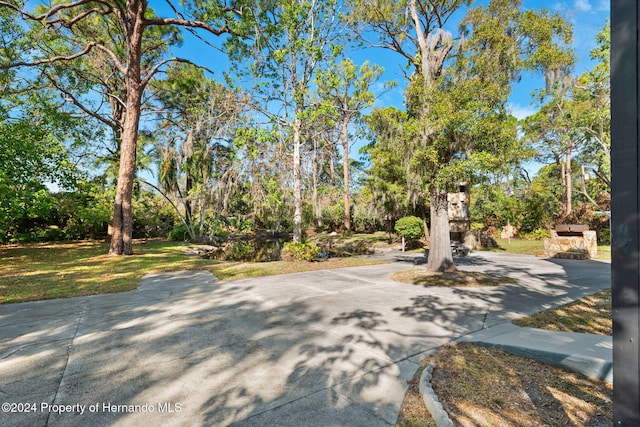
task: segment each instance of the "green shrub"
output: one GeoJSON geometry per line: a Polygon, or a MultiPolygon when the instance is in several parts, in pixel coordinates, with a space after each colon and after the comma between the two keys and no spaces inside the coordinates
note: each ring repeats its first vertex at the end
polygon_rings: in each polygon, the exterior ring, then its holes
{"type": "Polygon", "coordinates": [[[322,217],[323,223],[331,229],[339,229],[344,223],[344,206],[339,203],[326,207],[322,211],[322,217]]]}
{"type": "Polygon", "coordinates": [[[360,210],[355,210],[352,223],[355,231],[361,233],[367,233],[367,234],[375,232],[378,226],[378,219],[376,216],[368,214],[367,212],[360,210]]]}
{"type": "Polygon", "coordinates": [[[314,242],[306,241],[301,242],[285,242],[281,254],[282,259],[288,261],[311,261],[317,258],[320,253],[319,247],[314,242]]]}
{"type": "Polygon", "coordinates": [[[399,219],[395,224],[395,230],[398,235],[407,239],[418,239],[424,236],[424,230],[423,223],[421,219],[414,216],[408,216],[399,219]]]}
{"type": "Polygon", "coordinates": [[[482,222],[471,222],[470,229],[471,227],[471,231],[483,231],[485,228],[485,224],[482,222]]]}
{"type": "Polygon", "coordinates": [[[522,238],[526,240],[542,240],[542,239],[551,237],[549,230],[542,228],[538,228],[529,233],[525,233],[521,235],[522,238]]]}
{"type": "Polygon", "coordinates": [[[24,232],[26,233],[16,233],[9,239],[9,243],[30,243],[38,241],[38,239],[32,234],[34,233],[28,233],[24,232]]]}
{"type": "Polygon", "coordinates": [[[67,238],[65,231],[60,229],[57,225],[50,225],[44,229],[38,230],[37,235],[38,240],[43,241],[58,241],[63,240],[67,238]]]}
{"type": "MultiPolygon", "coordinates": [[[[167,238],[172,241],[186,241],[190,240],[188,228],[183,224],[174,227],[168,234],[167,238]]],[[[197,228],[195,234],[198,235],[198,231],[197,228]]]]}
{"type": "Polygon", "coordinates": [[[207,216],[204,223],[204,230],[206,230],[205,234],[208,234],[212,236],[225,236],[229,234],[230,230],[231,222],[229,218],[222,215],[216,214],[212,216],[207,216]]]}
{"type": "Polygon", "coordinates": [[[256,228],[255,224],[252,220],[248,219],[244,219],[239,217],[229,218],[229,226],[236,231],[243,232],[250,232],[256,228]]]}

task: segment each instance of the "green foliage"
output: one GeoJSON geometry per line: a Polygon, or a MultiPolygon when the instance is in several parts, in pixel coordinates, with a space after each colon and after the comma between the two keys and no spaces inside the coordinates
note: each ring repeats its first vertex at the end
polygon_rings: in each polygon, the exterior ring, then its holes
{"type": "Polygon", "coordinates": [[[111,219],[113,212],[113,191],[108,189],[98,180],[91,181],[85,180],[78,180],[73,190],[56,194],[56,202],[58,223],[63,225],[69,239],[81,239],[103,237],[107,235],[107,224],[111,219]]]}
{"type": "Polygon", "coordinates": [[[375,231],[380,228],[380,219],[376,216],[364,209],[355,209],[353,216],[353,224],[355,232],[364,233],[371,233],[375,231]]]}
{"type": "Polygon", "coordinates": [[[3,109],[0,102],[0,237],[10,238],[15,233],[29,233],[37,224],[37,219],[52,216],[55,200],[45,184],[56,184],[62,187],[72,187],[74,182],[75,168],[69,160],[65,144],[72,134],[82,123],[55,108],[47,98],[35,94],[14,105],[11,114],[3,109]]]}
{"type": "Polygon", "coordinates": [[[231,224],[231,220],[227,217],[223,215],[214,214],[207,217],[204,222],[202,232],[207,234],[210,236],[227,236],[229,233],[231,224]]]}
{"type": "MultiPolygon", "coordinates": [[[[524,50],[528,54],[524,61],[525,67],[530,70],[537,70],[545,72],[566,73],[576,60],[573,51],[565,48],[571,44],[573,38],[572,27],[559,13],[551,13],[546,8],[540,11],[528,10],[523,13],[520,19],[520,24],[527,37],[524,50]]],[[[553,76],[546,74],[548,79],[553,76]]]]}
{"type": "Polygon", "coordinates": [[[570,27],[556,14],[531,11],[523,13],[518,2],[494,0],[474,8],[467,8],[470,2],[425,2],[419,1],[393,4],[388,1],[376,2],[376,7],[371,7],[368,2],[358,1],[356,15],[376,32],[381,45],[398,52],[414,66],[406,92],[407,116],[401,121],[392,121],[393,126],[381,127],[378,136],[391,129],[399,136],[396,150],[401,161],[396,164],[404,166],[407,183],[404,188],[417,188],[430,195],[432,209],[436,214],[431,219],[432,249],[427,267],[431,271],[453,263],[448,246],[448,222],[446,218],[446,203],[441,202],[447,188],[457,182],[469,180],[469,171],[500,167],[518,156],[511,153],[518,149],[516,121],[508,114],[507,104],[512,86],[524,69],[546,69],[555,70],[572,55],[564,47],[570,43],[570,27]],[[467,9],[458,34],[453,34],[443,25],[454,13],[463,13],[467,9]],[[379,14],[380,10],[394,11],[400,9],[406,13],[379,14]],[[501,157],[498,163],[492,157],[501,157]]]}
{"type": "Polygon", "coordinates": [[[322,209],[322,219],[324,224],[328,227],[333,230],[338,230],[344,222],[344,206],[339,203],[335,203],[322,209]]]}
{"type": "Polygon", "coordinates": [[[549,165],[541,167],[523,197],[521,213],[521,218],[519,222],[520,231],[524,233],[531,232],[539,228],[544,228],[552,225],[554,219],[559,213],[561,208],[560,197],[561,192],[560,183],[560,171],[557,165],[549,165]]]}
{"type": "Polygon", "coordinates": [[[407,216],[400,219],[396,221],[394,228],[398,235],[407,239],[416,239],[420,238],[424,236],[424,229],[422,220],[420,218],[413,216],[407,216]]]}
{"type": "MultiPolygon", "coordinates": [[[[168,233],[167,238],[172,241],[186,241],[190,240],[190,236],[188,227],[183,224],[179,224],[181,225],[176,226],[168,233]]],[[[195,227],[192,229],[195,234],[198,234],[199,229],[195,227]]]]}
{"type": "Polygon", "coordinates": [[[317,258],[320,254],[320,250],[316,243],[309,241],[303,241],[301,242],[285,242],[281,254],[282,259],[288,261],[311,261],[317,258]]]}
{"type": "Polygon", "coordinates": [[[429,175],[424,168],[428,156],[423,152],[413,157],[407,155],[411,150],[412,141],[418,138],[415,120],[410,119],[404,111],[389,107],[384,109],[376,108],[365,119],[369,127],[371,143],[362,149],[362,153],[368,156],[371,161],[371,166],[367,173],[366,190],[369,194],[370,209],[379,212],[381,219],[386,215],[397,217],[403,216],[414,208],[423,207],[427,197],[426,193],[429,175]]]}
{"type": "Polygon", "coordinates": [[[256,228],[255,224],[252,220],[239,217],[234,217],[229,219],[229,226],[232,230],[240,232],[250,232],[256,228]]]}
{"type": "Polygon", "coordinates": [[[610,79],[610,23],[608,20],[596,37],[597,46],[591,51],[591,59],[599,61],[592,70],[584,72],[577,80],[573,89],[573,113],[575,125],[579,129],[580,139],[580,146],[579,161],[598,178],[590,181],[587,191],[592,197],[602,191],[610,191],[610,152],[611,148],[610,79]]]}
{"type": "Polygon", "coordinates": [[[520,233],[519,236],[520,237],[526,240],[541,240],[545,238],[549,238],[552,236],[551,235],[548,229],[544,228],[539,228],[527,233],[520,233]]]}
{"type": "MultiPolygon", "coordinates": [[[[175,213],[162,197],[156,194],[148,192],[142,192],[134,201],[134,214],[133,235],[137,238],[142,238],[163,237],[172,229],[174,224],[177,220],[175,213]]],[[[111,212],[111,208],[107,210],[100,212],[106,214],[111,212]]],[[[110,216],[103,217],[103,221],[107,222],[110,216]]],[[[110,203],[105,203],[105,208],[110,203]]]]}
{"type": "Polygon", "coordinates": [[[518,225],[518,207],[517,200],[513,197],[508,197],[503,189],[495,185],[478,185],[473,188],[473,195],[470,208],[471,218],[474,223],[479,223],[484,224],[484,228],[491,226],[498,228],[506,226],[508,222],[516,226],[518,225]]]}
{"type": "MultiPolygon", "coordinates": [[[[327,112],[326,103],[318,108],[318,103],[311,101],[313,83],[317,71],[330,59],[332,54],[341,52],[337,46],[348,33],[340,22],[343,17],[340,13],[343,5],[338,2],[319,2],[304,0],[287,0],[278,2],[257,2],[249,4],[245,14],[257,32],[234,44],[229,57],[235,62],[234,72],[250,78],[254,83],[252,90],[253,102],[261,104],[259,109],[271,122],[265,128],[272,129],[277,137],[275,152],[291,152],[291,162],[282,172],[283,177],[277,177],[279,186],[291,176],[291,197],[286,201],[287,211],[277,211],[270,222],[278,229],[285,218],[289,219],[293,228],[293,237],[296,242],[302,239],[303,188],[302,159],[310,145],[311,134],[315,134],[312,123],[315,118],[327,112]]],[[[282,157],[278,156],[275,161],[282,162],[282,157]]],[[[264,195],[259,195],[260,199],[264,200],[264,195]]],[[[267,173],[266,180],[271,178],[267,173]]]]}
{"type": "Polygon", "coordinates": [[[227,247],[226,254],[226,259],[230,260],[241,261],[253,261],[256,250],[255,243],[250,241],[234,241],[229,243],[227,247]]]}
{"type": "Polygon", "coordinates": [[[482,231],[485,227],[485,223],[483,222],[471,222],[470,229],[471,227],[471,231],[482,231]]]}

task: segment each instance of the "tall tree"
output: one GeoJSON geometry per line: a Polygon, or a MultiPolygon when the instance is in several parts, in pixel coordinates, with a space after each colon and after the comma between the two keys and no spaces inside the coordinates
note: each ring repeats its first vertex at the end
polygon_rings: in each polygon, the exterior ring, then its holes
{"type": "Polygon", "coordinates": [[[251,14],[255,20],[255,35],[251,42],[235,48],[235,59],[246,64],[247,58],[251,58],[250,68],[252,81],[256,83],[253,95],[262,102],[262,111],[271,120],[271,125],[280,130],[284,139],[283,143],[291,146],[291,163],[293,194],[293,239],[296,243],[302,240],[302,223],[303,191],[302,160],[303,150],[308,143],[309,132],[305,128],[308,116],[312,113],[310,98],[311,85],[319,64],[332,54],[339,39],[344,33],[344,26],[340,21],[340,5],[336,2],[321,2],[305,0],[297,0],[275,1],[266,0],[253,2],[251,14]]]}
{"type": "Polygon", "coordinates": [[[369,138],[371,142],[361,150],[368,156],[371,165],[367,171],[367,179],[366,184],[369,189],[380,212],[390,219],[415,214],[414,209],[419,206],[423,211],[426,207],[421,201],[425,201],[425,189],[426,183],[422,181],[416,162],[405,154],[409,151],[413,140],[417,137],[415,125],[406,112],[392,107],[385,108],[375,108],[365,119],[370,133],[369,138]]]}
{"type": "Polygon", "coordinates": [[[152,90],[158,99],[158,113],[161,120],[161,130],[158,134],[156,148],[159,164],[159,180],[165,197],[172,196],[184,207],[184,213],[177,212],[182,216],[194,241],[203,237],[206,206],[210,204],[222,215],[227,214],[230,199],[239,174],[239,165],[235,161],[235,148],[233,141],[244,104],[240,95],[217,82],[206,78],[202,70],[189,64],[175,64],[168,68],[165,79],[152,83],[152,90]],[[199,205],[200,221],[194,221],[195,205],[199,205]],[[195,235],[195,224],[200,231],[200,236],[195,235]]]}
{"type": "Polygon", "coordinates": [[[359,67],[350,59],[345,59],[337,64],[330,64],[326,69],[319,72],[316,81],[320,97],[334,107],[337,113],[343,156],[343,185],[344,207],[344,226],[346,230],[351,230],[351,211],[349,162],[350,158],[349,153],[351,143],[350,132],[350,125],[359,119],[364,109],[372,105],[374,100],[374,95],[370,90],[370,86],[379,78],[383,71],[381,67],[366,62],[359,67]]]}
{"type": "Polygon", "coordinates": [[[430,1],[408,0],[406,4],[390,1],[356,3],[361,18],[379,37],[377,45],[396,51],[409,61],[412,72],[408,74],[407,109],[412,121],[419,131],[408,154],[428,175],[431,217],[431,244],[427,269],[434,271],[455,268],[450,247],[447,205],[447,188],[459,180],[466,181],[470,171],[488,157],[482,155],[505,135],[498,124],[507,121],[506,102],[513,82],[523,68],[540,68],[549,53],[562,52],[555,43],[557,37],[566,42],[571,38],[567,26],[558,16],[545,13],[521,12],[519,1],[491,0],[486,7],[480,6],[469,10],[456,34],[449,23],[471,1],[449,0],[430,1]]]}
{"type": "Polygon", "coordinates": [[[562,209],[561,216],[570,215],[572,211],[573,189],[573,158],[578,147],[580,136],[572,112],[573,105],[570,96],[569,87],[560,87],[556,84],[552,90],[545,91],[547,100],[535,114],[526,118],[523,123],[525,138],[531,142],[537,149],[537,158],[542,161],[551,159],[559,167],[561,179],[562,195],[562,209]]]}
{"type": "MultiPolygon", "coordinates": [[[[573,91],[573,96],[575,107],[576,124],[581,134],[581,146],[580,161],[601,181],[599,186],[603,191],[610,192],[611,187],[610,154],[611,147],[610,124],[610,24],[608,20],[596,37],[597,46],[590,52],[591,59],[598,61],[592,70],[586,71],[576,80],[573,91]]],[[[583,193],[593,204],[598,205],[591,194],[587,194],[586,184],[583,188],[583,193]]]]}
{"type": "MultiPolygon", "coordinates": [[[[158,17],[150,8],[147,0],[82,0],[37,6],[35,13],[27,10],[22,2],[10,1],[0,1],[0,7],[14,10],[28,23],[43,29],[46,39],[53,42],[44,44],[45,48],[30,52],[30,57],[1,63],[0,68],[33,67],[70,63],[86,56],[100,56],[108,60],[112,70],[124,81],[125,92],[108,94],[118,100],[123,109],[118,172],[111,240],[109,254],[114,255],[133,255],[132,237],[133,225],[132,205],[133,187],[136,166],[136,152],[143,97],[144,92],[151,79],[169,62],[182,60],[178,58],[158,58],[152,63],[144,63],[143,59],[150,46],[144,41],[155,42],[144,36],[158,27],[180,27],[201,29],[213,35],[219,35],[232,32],[233,20],[241,14],[240,8],[213,1],[200,9],[200,3],[189,3],[184,14],[176,12],[176,17],[158,17]],[[88,34],[78,39],[87,41],[80,46],[65,42],[77,38],[76,33],[91,27],[85,24],[96,20],[102,22],[99,28],[115,32],[118,44],[112,47],[88,34]],[[189,14],[196,19],[185,19],[189,14]]],[[[72,94],[73,88],[65,88],[72,94]]]]}

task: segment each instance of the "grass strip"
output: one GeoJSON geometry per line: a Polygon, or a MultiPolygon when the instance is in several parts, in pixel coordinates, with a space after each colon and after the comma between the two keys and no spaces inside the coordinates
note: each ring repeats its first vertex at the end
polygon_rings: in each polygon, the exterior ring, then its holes
{"type": "Polygon", "coordinates": [[[83,242],[0,246],[0,304],[82,296],[128,291],[136,288],[140,279],[147,273],[187,270],[209,270],[222,280],[234,280],[253,277],[374,264],[380,262],[359,258],[330,259],[322,262],[297,262],[245,263],[205,260],[193,255],[189,256],[187,252],[193,252],[193,246],[185,243],[154,240],[134,245],[134,256],[107,256],[108,246],[106,242],[83,242]]]}

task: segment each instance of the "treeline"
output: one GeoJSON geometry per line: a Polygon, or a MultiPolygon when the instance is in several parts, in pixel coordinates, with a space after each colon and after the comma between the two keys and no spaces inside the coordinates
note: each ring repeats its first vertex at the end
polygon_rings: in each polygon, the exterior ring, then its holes
{"type": "MultiPolygon", "coordinates": [[[[205,240],[224,232],[266,230],[291,233],[298,242],[307,231],[336,230],[364,232],[389,229],[395,220],[411,214],[423,219],[435,245],[448,249],[448,227],[443,222],[443,196],[456,182],[470,182],[473,227],[492,234],[508,224],[533,237],[558,221],[593,222],[604,232],[608,208],[609,146],[608,23],[598,36],[594,69],[575,77],[570,25],[557,13],[523,10],[518,2],[490,1],[486,6],[468,7],[462,2],[310,2],[293,0],[285,2],[239,2],[230,6],[185,1],[180,10],[165,4],[154,11],[141,1],[135,17],[118,2],[68,3],[25,10],[20,2],[2,2],[0,15],[4,46],[0,51],[0,145],[0,242],[112,237],[112,254],[130,253],[130,238],[160,236],[205,240]],[[229,68],[213,74],[192,60],[172,56],[172,49],[183,41],[183,31],[192,31],[228,58],[229,68]],[[507,109],[513,82],[526,73],[542,73],[546,83],[534,100],[540,111],[520,122],[507,109]],[[367,42],[394,51],[406,78],[398,83],[382,81],[382,67],[368,62],[354,63],[352,54],[367,42]],[[405,108],[373,107],[377,96],[396,87],[404,90],[405,108]],[[532,178],[522,166],[533,159],[546,165],[532,178]],[[356,156],[352,151],[355,143],[364,146],[356,156]]],[[[446,267],[448,252],[432,268],[446,267]]]]}

